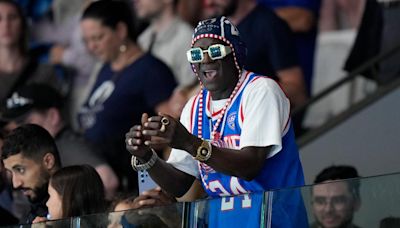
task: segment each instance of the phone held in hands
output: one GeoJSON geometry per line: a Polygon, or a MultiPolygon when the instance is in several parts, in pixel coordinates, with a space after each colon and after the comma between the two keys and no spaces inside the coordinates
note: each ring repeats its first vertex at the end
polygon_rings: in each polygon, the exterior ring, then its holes
{"type": "Polygon", "coordinates": [[[138,171],[138,178],[139,194],[143,193],[144,191],[148,191],[148,190],[156,188],[158,186],[155,182],[151,177],[147,171],[143,170],[142,171],[138,171]]]}

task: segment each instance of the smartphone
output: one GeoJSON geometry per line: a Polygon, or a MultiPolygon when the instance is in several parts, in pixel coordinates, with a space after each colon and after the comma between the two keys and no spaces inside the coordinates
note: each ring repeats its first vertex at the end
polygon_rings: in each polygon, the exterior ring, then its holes
{"type": "Polygon", "coordinates": [[[158,186],[148,173],[147,171],[138,171],[138,178],[139,194],[140,194],[145,191],[155,188],[158,186]]]}

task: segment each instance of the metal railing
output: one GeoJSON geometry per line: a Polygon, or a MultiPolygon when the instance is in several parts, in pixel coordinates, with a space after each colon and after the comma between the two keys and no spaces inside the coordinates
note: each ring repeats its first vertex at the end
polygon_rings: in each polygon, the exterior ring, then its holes
{"type": "MultiPolygon", "coordinates": [[[[319,127],[311,129],[296,140],[300,148],[301,147],[308,143],[346,119],[353,115],[357,112],[399,86],[399,80],[394,80],[390,83],[379,85],[379,86],[376,92],[366,97],[361,101],[350,106],[347,110],[342,113],[337,115],[319,127]]],[[[376,71],[376,67],[381,61],[390,57],[399,52],[400,52],[400,43],[393,48],[367,61],[343,78],[310,98],[306,103],[298,107],[293,110],[292,115],[294,116],[298,115],[317,102],[333,93],[339,88],[345,84],[353,80],[357,77],[363,77],[361,74],[367,70],[372,69],[375,77],[378,77],[378,72],[376,71]]]]}

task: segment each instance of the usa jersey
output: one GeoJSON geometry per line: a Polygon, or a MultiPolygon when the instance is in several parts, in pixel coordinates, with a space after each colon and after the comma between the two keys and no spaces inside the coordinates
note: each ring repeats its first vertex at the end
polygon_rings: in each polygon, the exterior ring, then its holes
{"type": "MultiPolygon", "coordinates": [[[[282,134],[282,147],[280,151],[265,160],[263,167],[259,174],[251,181],[246,181],[237,177],[227,175],[218,172],[204,163],[199,162],[198,165],[203,186],[209,196],[219,199],[210,201],[209,216],[209,227],[260,227],[260,222],[264,215],[261,214],[262,210],[263,194],[248,195],[248,193],[260,192],[292,186],[300,186],[304,185],[304,178],[298,152],[297,146],[295,142],[293,130],[288,119],[285,129],[282,134]],[[234,198],[233,195],[241,195],[234,198]]],[[[217,130],[220,140],[212,142],[215,146],[236,149],[240,149],[240,140],[242,132],[242,126],[245,118],[253,118],[250,116],[243,116],[243,108],[242,96],[247,87],[252,83],[257,83],[258,80],[272,80],[252,73],[247,73],[237,93],[233,98],[227,109],[220,125],[217,130]]],[[[201,125],[202,138],[210,141],[212,128],[216,123],[212,118],[202,118],[201,125]]],[[[195,99],[192,107],[191,132],[196,135],[199,127],[198,121],[199,103],[199,99],[195,99]]],[[[199,96],[203,96],[205,107],[202,111],[202,117],[210,116],[210,110],[208,110],[210,100],[210,95],[207,90],[203,90],[199,96]]],[[[289,197],[288,202],[289,206],[282,206],[284,212],[286,208],[294,208],[299,209],[295,206],[302,202],[300,195],[293,197],[289,197]]],[[[284,219],[290,219],[290,211],[286,211],[286,215],[284,219]]]]}

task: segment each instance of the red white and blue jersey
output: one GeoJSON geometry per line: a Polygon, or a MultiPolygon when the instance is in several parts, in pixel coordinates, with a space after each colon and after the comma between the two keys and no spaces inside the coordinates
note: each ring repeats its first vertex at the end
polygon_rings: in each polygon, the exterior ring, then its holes
{"type": "MultiPolygon", "coordinates": [[[[304,186],[304,178],[297,147],[289,116],[290,108],[289,102],[277,83],[269,78],[248,72],[244,72],[242,84],[228,107],[220,125],[217,130],[220,140],[211,142],[216,146],[237,149],[249,146],[263,147],[272,146],[272,151],[266,157],[262,170],[252,181],[248,181],[221,173],[204,163],[198,162],[189,162],[194,159],[185,152],[173,150],[168,161],[178,169],[200,178],[204,188],[209,196],[220,199],[210,201],[209,216],[209,227],[259,227],[261,218],[263,194],[250,195],[246,194],[293,186],[304,186]],[[233,195],[241,195],[234,198],[233,195]],[[198,170],[194,172],[195,166],[198,170]]],[[[213,117],[218,116],[218,108],[212,106],[222,106],[226,101],[218,102],[212,101],[208,91],[203,89],[202,93],[191,99],[185,108],[181,118],[182,123],[186,126],[189,131],[196,135],[200,124],[203,139],[211,140],[211,132],[216,121],[213,117]],[[200,108],[199,96],[203,96],[204,108],[200,108]],[[199,124],[198,117],[199,110],[203,110],[202,120],[199,124]]],[[[302,203],[301,199],[297,196],[287,204],[295,204],[302,203]]]]}

